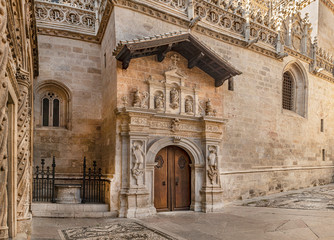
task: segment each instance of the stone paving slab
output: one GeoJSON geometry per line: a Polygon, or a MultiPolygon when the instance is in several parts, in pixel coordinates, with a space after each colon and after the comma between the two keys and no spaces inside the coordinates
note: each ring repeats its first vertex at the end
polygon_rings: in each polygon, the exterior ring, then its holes
{"type": "MultiPolygon", "coordinates": [[[[149,229],[164,233],[171,238],[197,240],[197,239],[212,240],[222,239],[229,240],[334,240],[334,210],[326,205],[326,198],[330,203],[334,185],[332,183],[331,185],[277,194],[261,198],[226,205],[222,211],[218,213],[204,213],[188,211],[179,212],[159,213],[156,216],[144,218],[139,220],[104,218],[106,219],[50,218],[33,218],[32,239],[41,240],[61,239],[59,234],[59,230],[74,229],[76,228],[81,229],[88,226],[97,229],[119,221],[130,222],[136,221],[149,229]],[[280,204],[282,203],[291,203],[289,197],[295,198],[297,194],[301,194],[301,202],[314,199],[311,205],[300,204],[305,208],[298,207],[293,209],[288,205],[280,204]],[[255,207],[248,203],[261,201],[262,199],[276,200],[277,205],[282,207],[255,207]],[[282,199],[280,203],[277,199],[282,199]]],[[[112,239],[107,237],[99,239],[112,239]]],[[[144,238],[131,238],[134,239],[146,239],[144,238]]]]}

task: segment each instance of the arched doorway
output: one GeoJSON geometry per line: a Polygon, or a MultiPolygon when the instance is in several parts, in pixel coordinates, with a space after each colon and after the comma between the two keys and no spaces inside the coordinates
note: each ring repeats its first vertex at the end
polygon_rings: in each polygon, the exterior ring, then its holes
{"type": "Polygon", "coordinates": [[[158,152],[155,158],[156,165],[154,171],[154,205],[157,211],[166,211],[189,210],[191,201],[191,166],[190,168],[191,161],[189,155],[182,149],[176,146],[167,146],[158,152]]]}

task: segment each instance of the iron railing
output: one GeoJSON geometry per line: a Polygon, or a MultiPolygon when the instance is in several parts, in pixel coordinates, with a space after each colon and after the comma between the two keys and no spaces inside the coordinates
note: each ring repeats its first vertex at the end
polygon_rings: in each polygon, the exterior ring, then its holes
{"type": "Polygon", "coordinates": [[[36,166],[36,170],[34,174],[33,183],[33,201],[40,202],[55,202],[55,169],[56,165],[55,162],[55,157],[53,157],[52,166],[51,164],[52,169],[50,171],[50,166],[45,167],[45,159],[41,159],[41,168],[40,166],[36,166]]]}
{"type": "Polygon", "coordinates": [[[70,185],[77,184],[81,184],[81,203],[104,203],[105,201],[106,180],[102,178],[102,169],[97,167],[96,161],[93,161],[93,166],[87,170],[86,157],[84,157],[83,168],[83,174],[82,178],[71,178],[55,177],[56,168],[55,157],[53,157],[51,168],[49,166],[45,166],[45,159],[41,159],[41,166],[37,166],[34,174],[33,183],[33,202],[49,202],[56,203],[55,189],[55,185],[60,184],[66,184],[70,185]]]}
{"type": "Polygon", "coordinates": [[[103,202],[105,197],[104,192],[105,194],[105,180],[102,179],[102,169],[97,167],[96,161],[93,161],[93,168],[89,168],[87,174],[86,171],[86,157],[84,157],[83,169],[83,173],[82,194],[82,203],[91,202],[103,202]]]}

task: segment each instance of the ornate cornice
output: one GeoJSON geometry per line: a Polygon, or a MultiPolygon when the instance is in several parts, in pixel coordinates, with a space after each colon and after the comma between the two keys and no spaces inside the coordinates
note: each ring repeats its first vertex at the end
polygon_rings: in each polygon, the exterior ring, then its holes
{"type": "Polygon", "coordinates": [[[298,59],[310,64],[312,62],[312,58],[309,57],[289,47],[285,46],[284,48],[285,52],[291,56],[293,56],[298,59]]]}
{"type": "Polygon", "coordinates": [[[45,35],[59,37],[67,38],[71,39],[84,41],[94,43],[98,43],[100,42],[98,38],[95,36],[87,35],[79,33],[72,32],[70,31],[53,29],[42,27],[37,27],[37,33],[40,35],[45,35]]]}
{"type": "Polygon", "coordinates": [[[54,36],[84,41],[94,43],[101,43],[109,20],[114,4],[110,1],[112,0],[104,0],[106,1],[105,8],[103,11],[101,19],[98,30],[96,34],[94,33],[89,34],[69,29],[66,30],[62,28],[57,28],[53,27],[48,24],[38,24],[37,29],[38,34],[45,35],[54,36]]]}
{"type": "Polygon", "coordinates": [[[37,21],[38,26],[57,29],[60,30],[66,29],[73,32],[83,33],[89,35],[95,35],[96,29],[97,27],[96,14],[94,10],[94,1],[76,1],[72,0],[69,5],[68,1],[62,2],[64,1],[55,2],[48,0],[37,0],[35,4],[35,13],[37,21]],[[79,5],[79,3],[84,5],[79,5]]]}

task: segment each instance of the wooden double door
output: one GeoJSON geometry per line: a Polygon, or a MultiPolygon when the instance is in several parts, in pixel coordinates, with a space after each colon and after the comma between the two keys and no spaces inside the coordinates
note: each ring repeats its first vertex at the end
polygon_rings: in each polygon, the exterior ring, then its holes
{"type": "Polygon", "coordinates": [[[174,146],[169,146],[160,150],[155,159],[156,164],[154,172],[154,204],[157,211],[167,211],[186,210],[190,209],[191,197],[191,169],[190,164],[191,162],[188,154],[182,149],[178,147],[174,146]]]}

